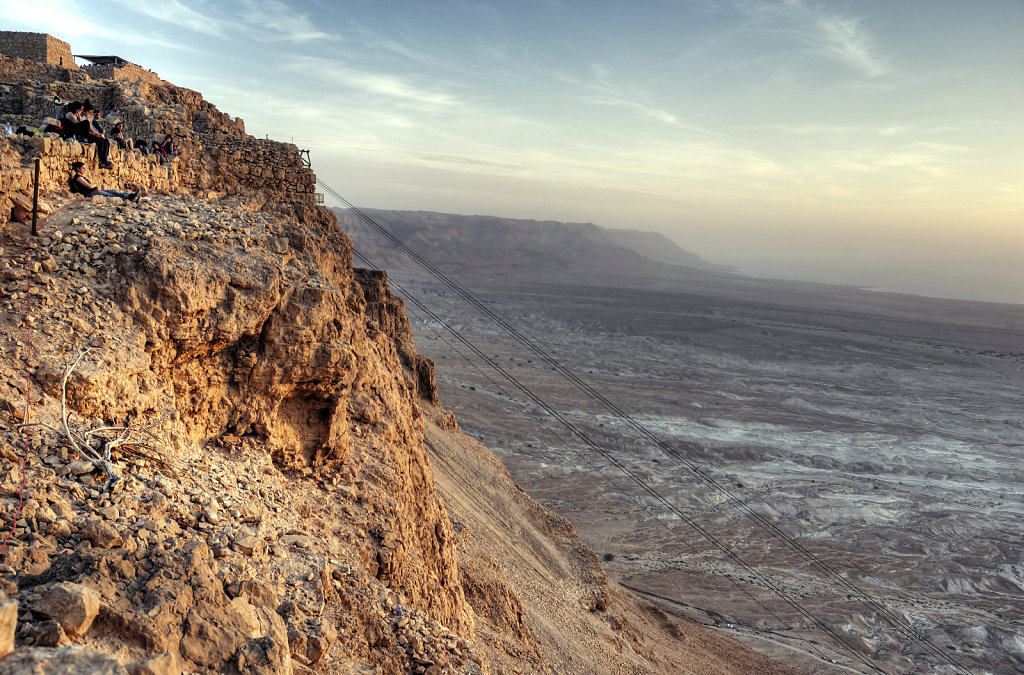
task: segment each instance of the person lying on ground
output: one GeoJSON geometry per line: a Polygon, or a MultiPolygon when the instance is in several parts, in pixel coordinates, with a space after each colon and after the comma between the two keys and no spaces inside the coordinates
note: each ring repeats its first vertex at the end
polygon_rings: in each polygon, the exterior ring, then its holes
{"type": "Polygon", "coordinates": [[[70,190],[74,193],[81,194],[89,199],[94,196],[117,197],[127,200],[134,201],[138,201],[139,196],[139,192],[127,193],[121,191],[115,190],[100,189],[88,179],[85,175],[83,162],[77,161],[71,164],[72,174],[68,181],[70,190]]]}

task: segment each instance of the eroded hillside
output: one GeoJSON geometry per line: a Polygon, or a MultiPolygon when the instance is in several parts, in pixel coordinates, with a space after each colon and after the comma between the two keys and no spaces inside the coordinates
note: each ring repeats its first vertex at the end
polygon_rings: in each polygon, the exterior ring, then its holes
{"type": "Polygon", "coordinates": [[[150,189],[146,202],[70,196],[61,179],[64,164],[80,159],[99,177],[93,148],[52,138],[3,141],[5,205],[24,201],[34,158],[46,168],[40,186],[48,215],[34,237],[24,209],[0,226],[0,440],[3,528],[13,528],[0,557],[0,672],[171,673],[783,672],[776,664],[647,605],[611,583],[567,522],[541,508],[513,484],[495,456],[459,433],[453,416],[438,405],[432,363],[415,352],[401,300],[391,295],[384,273],[352,269],[352,246],[331,212],[312,203],[312,178],[294,147],[255,139],[195,94],[172,86],[60,77],[56,69],[3,59],[8,104],[20,90],[23,110],[54,93],[69,98],[87,90],[132,105],[134,123],[187,139],[171,166],[125,157],[109,180],[150,189]],[[277,189],[259,189],[277,175],[277,189]]]}

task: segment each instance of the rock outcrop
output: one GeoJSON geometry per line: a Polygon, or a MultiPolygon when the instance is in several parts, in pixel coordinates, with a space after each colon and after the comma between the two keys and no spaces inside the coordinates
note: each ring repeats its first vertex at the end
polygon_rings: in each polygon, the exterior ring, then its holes
{"type": "Polygon", "coordinates": [[[438,405],[432,362],[416,353],[401,300],[391,294],[384,274],[351,267],[352,246],[331,212],[313,203],[313,177],[292,146],[247,137],[240,122],[219,113],[196,93],[151,81],[92,81],[85,74],[3,57],[7,102],[21,96],[19,114],[31,114],[55,94],[113,101],[136,128],[175,134],[183,153],[170,164],[122,156],[112,177],[150,190],[147,201],[71,197],[60,168],[74,157],[92,161],[92,148],[50,137],[0,143],[0,197],[12,204],[25,196],[32,160],[41,159],[40,193],[52,213],[34,237],[24,214],[0,222],[0,494],[5,532],[0,556],[0,650],[0,672],[303,673],[659,672],[690,657],[694,671],[722,669],[680,641],[684,625],[614,587],[565,521],[545,512],[512,484],[497,459],[459,434],[452,415],[438,405]],[[485,526],[477,505],[490,498],[516,505],[485,526]],[[527,532],[529,575],[514,553],[490,542],[511,541],[527,532]],[[439,492],[430,453],[443,463],[450,509],[439,492]],[[559,643],[581,638],[584,648],[559,643]],[[473,480],[456,481],[472,467],[473,480]]]}

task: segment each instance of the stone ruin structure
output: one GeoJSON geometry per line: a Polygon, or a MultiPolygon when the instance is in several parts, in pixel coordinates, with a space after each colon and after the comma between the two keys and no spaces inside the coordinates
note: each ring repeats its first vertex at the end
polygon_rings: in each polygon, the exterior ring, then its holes
{"type": "Polygon", "coordinates": [[[13,31],[0,31],[0,54],[15,56],[25,59],[53,65],[63,68],[77,69],[69,44],[47,34],[13,31]]]}
{"type": "Polygon", "coordinates": [[[84,161],[89,178],[103,189],[141,188],[174,191],[208,199],[229,196],[248,198],[256,209],[267,203],[314,206],[316,178],[296,146],[246,135],[243,121],[221,112],[198,92],[170,84],[151,72],[117,57],[89,57],[95,64],[80,68],[75,66],[69,45],[46,34],[0,32],[0,123],[9,123],[13,128],[42,129],[47,121],[54,122],[61,102],[89,100],[98,110],[109,111],[102,122],[108,127],[118,120],[124,123],[125,136],[150,143],[172,134],[179,156],[161,166],[154,156],[136,155],[111,147],[112,170],[99,170],[96,147],[52,134],[15,135],[0,141],[0,228],[13,217],[25,218],[25,203],[31,204],[32,174],[36,157],[40,160],[40,194],[66,189],[72,161],[84,161]]]}
{"type": "Polygon", "coordinates": [[[76,58],[91,62],[82,67],[90,78],[96,80],[143,80],[155,83],[163,82],[157,74],[138,65],[116,56],[77,55],[76,58]]]}

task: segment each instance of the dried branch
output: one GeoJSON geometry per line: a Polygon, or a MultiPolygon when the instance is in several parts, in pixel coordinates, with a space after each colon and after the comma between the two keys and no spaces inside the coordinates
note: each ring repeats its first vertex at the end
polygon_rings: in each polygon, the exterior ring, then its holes
{"type": "Polygon", "coordinates": [[[96,436],[95,431],[86,432],[82,438],[71,431],[68,420],[67,395],[67,383],[70,376],[81,360],[92,348],[85,348],[79,354],[75,361],[66,368],[61,380],[61,418],[66,436],[80,456],[101,467],[107,476],[107,481],[102,490],[105,493],[112,492],[123,479],[115,469],[110,458],[111,443],[125,437],[125,433],[102,446],[102,456],[98,450],[92,447],[90,439],[96,436]]]}
{"type": "MultiPolygon", "coordinates": [[[[137,456],[153,460],[165,468],[172,469],[167,459],[145,440],[148,436],[151,441],[163,442],[150,430],[178,412],[172,409],[149,424],[120,426],[111,425],[98,427],[84,432],[76,432],[71,427],[67,402],[67,384],[74,370],[91,348],[84,348],[66,369],[61,379],[61,420],[65,437],[79,456],[102,468],[108,479],[102,490],[105,494],[111,492],[124,480],[112,464],[112,453],[116,450],[124,449],[137,456]],[[140,451],[139,447],[154,451],[151,456],[140,451]]],[[[43,423],[36,423],[55,431],[61,431],[43,423]]]]}
{"type": "Polygon", "coordinates": [[[81,360],[92,348],[85,348],[79,354],[73,363],[66,368],[61,380],[61,419],[65,435],[74,448],[79,454],[84,456],[82,448],[84,441],[80,441],[71,430],[68,423],[67,394],[67,382],[71,374],[81,360]]]}

